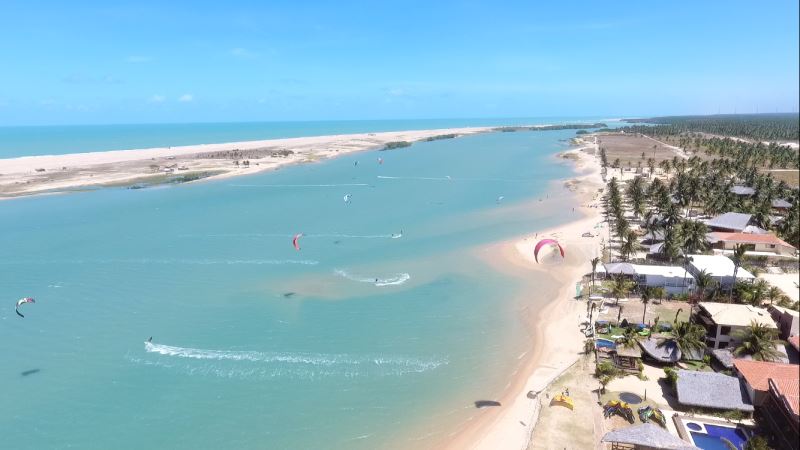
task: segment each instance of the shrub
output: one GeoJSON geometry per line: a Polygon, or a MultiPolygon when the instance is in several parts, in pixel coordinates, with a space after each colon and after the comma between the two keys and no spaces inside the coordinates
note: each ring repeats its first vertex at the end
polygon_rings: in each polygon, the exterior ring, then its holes
{"type": "Polygon", "coordinates": [[[665,367],[664,370],[667,379],[671,386],[676,387],[678,376],[678,374],[676,370],[670,367],[665,367]]]}

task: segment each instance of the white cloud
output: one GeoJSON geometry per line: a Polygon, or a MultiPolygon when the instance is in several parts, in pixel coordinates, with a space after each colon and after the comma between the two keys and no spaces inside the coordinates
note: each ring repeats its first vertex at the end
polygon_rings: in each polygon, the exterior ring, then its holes
{"type": "Polygon", "coordinates": [[[126,58],[126,62],[131,63],[144,63],[149,62],[153,59],[147,56],[135,55],[131,55],[126,58]]]}
{"type": "Polygon", "coordinates": [[[158,94],[153,94],[148,100],[148,102],[153,103],[161,103],[165,101],[166,97],[162,95],[158,94]]]}
{"type": "Polygon", "coordinates": [[[178,101],[181,102],[189,102],[193,101],[193,95],[191,94],[184,94],[178,98],[178,101]]]}
{"type": "Polygon", "coordinates": [[[230,54],[235,57],[239,58],[250,59],[254,58],[258,56],[258,54],[254,52],[247,49],[241,48],[234,48],[230,50],[230,54]]]}

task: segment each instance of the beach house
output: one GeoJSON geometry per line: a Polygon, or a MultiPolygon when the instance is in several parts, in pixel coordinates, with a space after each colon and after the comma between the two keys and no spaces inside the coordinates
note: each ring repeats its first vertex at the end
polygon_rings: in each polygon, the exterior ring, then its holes
{"type": "Polygon", "coordinates": [[[732,260],[722,255],[706,255],[692,254],[690,258],[688,269],[692,275],[696,276],[703,271],[711,276],[711,278],[719,284],[721,288],[727,290],[732,288],[734,281],[734,273],[736,273],[736,281],[751,281],[755,278],[753,274],[740,266],[737,271],[732,260]]]}
{"type": "Polygon", "coordinates": [[[608,275],[622,275],[627,276],[635,281],[641,289],[645,287],[663,287],[668,295],[677,295],[694,291],[695,285],[695,280],[691,273],[690,273],[682,267],[676,266],[642,265],[627,263],[608,263],[603,266],[603,272],[608,275]]]}
{"type": "Polygon", "coordinates": [[[800,366],[793,364],[740,359],[734,359],[734,366],[736,375],[743,381],[747,391],[754,405],[759,406],[763,404],[767,397],[769,389],[768,380],[800,380],[800,366]]]}
{"type": "Polygon", "coordinates": [[[706,225],[713,231],[741,232],[749,225],[751,225],[752,215],[750,214],[731,212],[727,212],[706,221],[706,225]]]}
{"type": "Polygon", "coordinates": [[[735,377],[713,372],[694,371],[681,369],[677,371],[678,376],[676,387],[679,404],[687,406],[723,410],[736,410],[748,413],[754,411],[753,405],[741,380],[735,377]]]}
{"type": "Polygon", "coordinates": [[[793,246],[773,234],[764,234],[733,232],[711,232],[706,236],[707,241],[711,246],[715,253],[722,254],[732,254],[737,245],[744,245],[746,250],[746,254],[753,256],[780,257],[784,257],[795,258],[797,254],[797,249],[793,246]]]}
{"type": "Polygon", "coordinates": [[[706,343],[709,349],[717,349],[726,348],[737,343],[736,332],[748,328],[752,322],[762,324],[769,328],[778,329],[768,310],[748,305],[710,302],[700,302],[694,314],[695,322],[703,325],[706,330],[706,343]]]}
{"type": "Polygon", "coordinates": [[[767,308],[780,331],[780,335],[781,339],[787,339],[791,337],[800,334],[800,312],[787,308],[776,305],[770,305],[767,308]]]}
{"type": "Polygon", "coordinates": [[[760,423],[770,430],[771,441],[772,447],[781,450],[796,450],[800,439],[800,381],[796,375],[793,379],[769,379],[767,396],[763,404],[759,409],[760,423]]]}

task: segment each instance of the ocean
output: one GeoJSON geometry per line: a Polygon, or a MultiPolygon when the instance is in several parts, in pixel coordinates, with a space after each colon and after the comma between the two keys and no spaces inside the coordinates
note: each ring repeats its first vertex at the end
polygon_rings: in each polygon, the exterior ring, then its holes
{"type": "MultiPolygon", "coordinates": [[[[312,448],[353,449],[428,447],[442,441],[475,410],[474,401],[498,398],[523,354],[531,350],[530,338],[518,317],[520,302],[521,289],[531,281],[549,282],[535,273],[525,283],[493,270],[475,251],[482,246],[570,220],[572,199],[556,180],[572,176],[569,163],[552,155],[567,148],[574,130],[485,134],[417,144],[403,150],[359,153],[317,163],[292,166],[277,171],[185,185],[135,190],[113,189],[0,201],[0,296],[7,303],[0,313],[3,394],[0,421],[4,448],[26,449],[59,448],[119,449],[312,448]],[[23,305],[24,320],[13,312],[14,301],[23,296],[35,297],[37,303],[23,305]],[[291,239],[300,232],[298,251],[291,239]]],[[[18,155],[77,150],[71,143],[45,138],[1,142],[3,151],[18,155]]],[[[306,134],[369,131],[365,126],[314,125],[306,134]]],[[[373,130],[440,127],[402,122],[378,125],[373,130]]],[[[142,147],[156,145],[145,137],[109,147],[142,147]]],[[[197,138],[177,135],[157,145],[196,143],[197,138]]],[[[244,140],[267,135],[225,135],[220,140],[244,140]]]]}

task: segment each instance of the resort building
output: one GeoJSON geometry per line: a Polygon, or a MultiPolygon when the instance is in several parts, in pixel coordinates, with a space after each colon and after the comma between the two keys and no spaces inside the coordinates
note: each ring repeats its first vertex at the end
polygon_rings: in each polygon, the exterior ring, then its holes
{"type": "Polygon", "coordinates": [[[728,212],[710,219],[705,224],[713,231],[741,232],[749,225],[751,225],[752,215],[742,213],[728,212]]]}
{"type": "Polygon", "coordinates": [[[676,295],[691,292],[695,289],[695,280],[691,273],[690,273],[682,267],[676,266],[640,265],[622,262],[624,263],[609,263],[604,265],[603,272],[608,275],[625,275],[636,281],[640,288],[647,287],[663,287],[668,295],[676,295]]]}
{"type": "Polygon", "coordinates": [[[746,329],[753,322],[765,325],[770,328],[777,328],[768,311],[764,309],[748,305],[708,302],[700,302],[694,316],[695,322],[704,326],[706,330],[706,345],[710,350],[725,348],[736,343],[735,332],[746,329]]]}
{"type": "Polygon", "coordinates": [[[745,384],[748,393],[754,405],[758,406],[762,405],[768,395],[769,388],[768,383],[769,380],[800,380],[800,366],[792,364],[750,360],[736,359],[734,362],[735,371],[737,375],[745,384]]]}
{"type": "Polygon", "coordinates": [[[747,197],[751,196],[755,194],[755,189],[747,186],[737,185],[731,187],[729,191],[734,194],[738,196],[743,196],[747,197]]]}
{"type": "Polygon", "coordinates": [[[766,308],[770,313],[772,318],[777,325],[780,332],[780,338],[785,340],[791,337],[800,334],[800,312],[787,308],[776,305],[771,305],[766,308]]]}
{"type": "Polygon", "coordinates": [[[776,199],[772,201],[772,207],[774,211],[781,213],[783,213],[787,211],[792,207],[791,203],[790,203],[784,199],[776,199]]]}
{"type": "Polygon", "coordinates": [[[607,433],[601,438],[601,442],[609,444],[606,448],[614,450],[702,450],[688,442],[683,440],[660,427],[649,423],[623,428],[611,431],[607,433]]]}
{"type": "Polygon", "coordinates": [[[727,290],[733,288],[734,278],[734,273],[736,273],[736,281],[751,281],[755,278],[753,274],[740,266],[737,271],[732,260],[722,255],[701,255],[690,255],[689,270],[692,275],[697,276],[700,272],[704,271],[711,276],[713,280],[720,284],[721,288],[727,290]]]}
{"type": "Polygon", "coordinates": [[[795,258],[798,250],[790,244],[772,234],[761,234],[737,232],[712,232],[707,234],[707,240],[716,253],[727,254],[732,254],[737,245],[744,245],[746,250],[746,254],[753,256],[760,256],[773,257],[777,256],[790,257],[795,258]]]}
{"type": "Polygon", "coordinates": [[[770,430],[771,446],[779,450],[796,450],[800,439],[800,381],[796,375],[793,379],[768,380],[768,389],[767,396],[759,412],[760,423],[770,430]]]}
{"type": "Polygon", "coordinates": [[[693,371],[682,369],[678,371],[677,386],[678,402],[687,406],[724,410],[737,410],[749,413],[755,410],[743,384],[738,378],[714,372],[693,371]]]}

